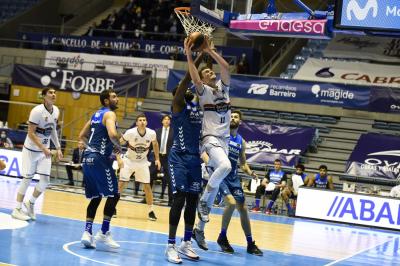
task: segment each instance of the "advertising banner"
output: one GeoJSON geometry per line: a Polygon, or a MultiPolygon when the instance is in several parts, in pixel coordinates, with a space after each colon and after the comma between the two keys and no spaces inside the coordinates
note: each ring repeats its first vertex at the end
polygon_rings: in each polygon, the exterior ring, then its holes
{"type": "Polygon", "coordinates": [[[49,68],[37,66],[15,64],[12,76],[12,81],[14,85],[19,85],[40,88],[46,86],[50,86],[58,90],[69,91],[73,93],[100,94],[103,90],[112,89],[117,92],[124,92],[127,88],[129,97],[144,97],[147,91],[148,83],[143,81],[140,86],[132,86],[138,81],[143,79],[144,75],[131,75],[113,74],[104,72],[86,71],[73,70],[49,68]]]}
{"type": "MultiPolygon", "coordinates": [[[[269,78],[253,76],[231,75],[231,85],[230,96],[235,97],[271,101],[283,101],[297,103],[314,104],[363,110],[367,110],[369,105],[370,87],[350,86],[342,84],[303,81],[299,80],[291,80],[275,78],[269,78]]],[[[185,72],[181,71],[171,70],[166,88],[171,91],[179,82],[183,77],[185,72]]]]}
{"type": "MultiPolygon", "coordinates": [[[[129,57],[135,57],[147,60],[149,58],[182,60],[186,61],[186,57],[184,54],[183,41],[179,42],[173,41],[163,41],[139,39],[122,39],[102,37],[78,36],[74,36],[70,35],[66,36],[43,33],[19,33],[19,38],[25,41],[31,41],[30,48],[71,52],[79,52],[93,54],[104,54],[129,57]]],[[[252,48],[243,47],[216,46],[218,52],[227,59],[238,58],[244,53],[248,61],[250,69],[252,73],[258,73],[260,56],[258,51],[252,48]]]]}
{"type": "Polygon", "coordinates": [[[400,113],[400,89],[386,88],[373,87],[372,89],[371,87],[370,106],[370,111],[378,112],[395,113],[400,113]]]}
{"type": "Polygon", "coordinates": [[[400,137],[373,133],[369,133],[361,135],[347,163],[346,172],[347,174],[356,176],[373,177],[377,177],[391,179],[396,179],[400,178],[400,137]]]}
{"type": "Polygon", "coordinates": [[[58,64],[63,63],[67,64],[67,69],[92,71],[95,69],[95,65],[104,65],[105,69],[102,73],[106,72],[115,73],[123,73],[123,67],[132,68],[134,74],[142,74],[143,69],[144,70],[152,71],[157,78],[167,78],[168,74],[168,70],[173,68],[174,60],[157,59],[119,56],[104,55],[81,53],[46,51],[45,66],[54,68],[59,67],[58,64]]]}
{"type": "Polygon", "coordinates": [[[306,62],[301,67],[294,77],[296,79],[311,80],[315,81],[328,82],[342,83],[366,86],[378,86],[395,87],[400,88],[400,66],[393,65],[375,64],[360,62],[341,61],[312,58],[308,58],[306,62]]]}
{"type": "Polygon", "coordinates": [[[352,58],[362,60],[370,60],[380,62],[400,63],[400,39],[379,37],[363,36],[348,36],[337,36],[329,42],[327,47],[323,51],[324,57],[345,58],[352,58]]]}
{"type": "MultiPolygon", "coordinates": [[[[246,141],[246,155],[248,163],[257,164],[273,164],[275,159],[280,159],[284,166],[294,167],[298,162],[299,156],[305,153],[314,136],[315,132],[315,128],[303,128],[279,125],[275,125],[256,122],[249,122],[243,121],[238,131],[246,141]]],[[[148,122],[148,127],[154,129],[161,128],[161,118],[163,114],[159,112],[145,112],[148,122]]]]}
{"type": "Polygon", "coordinates": [[[5,169],[0,171],[0,175],[4,175],[18,177],[22,176],[22,151],[5,149],[0,148],[0,160],[2,160],[6,163],[6,167],[5,169]]]}
{"type": "Polygon", "coordinates": [[[351,29],[385,31],[399,31],[400,19],[400,2],[397,0],[340,0],[336,2],[336,8],[335,15],[338,15],[335,19],[338,27],[351,29]]]}
{"type": "Polygon", "coordinates": [[[323,190],[300,187],[297,199],[296,216],[346,223],[385,228],[398,230],[400,223],[400,200],[398,199],[360,194],[339,192],[328,190],[323,190]]]}
{"type": "Polygon", "coordinates": [[[252,32],[274,33],[294,35],[308,35],[325,36],[327,20],[310,20],[306,19],[302,20],[275,20],[269,19],[265,20],[230,20],[230,30],[246,30],[252,32]]]}

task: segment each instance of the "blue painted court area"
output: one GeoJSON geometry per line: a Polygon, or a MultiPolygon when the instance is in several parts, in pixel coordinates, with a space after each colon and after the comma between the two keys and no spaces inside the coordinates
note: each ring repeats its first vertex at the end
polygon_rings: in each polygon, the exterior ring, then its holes
{"type": "MultiPolygon", "coordinates": [[[[113,253],[83,248],[79,242],[85,222],[42,215],[38,215],[37,221],[31,222],[26,226],[18,229],[6,229],[0,230],[0,262],[21,265],[153,265],[168,264],[164,256],[165,242],[167,237],[163,234],[116,227],[111,228],[115,239],[122,245],[118,253],[113,253]]],[[[201,258],[199,262],[184,260],[184,264],[207,265],[248,265],[264,263],[271,265],[307,265],[323,265],[330,262],[327,260],[269,251],[264,250],[264,257],[257,257],[247,254],[244,247],[234,246],[236,253],[232,255],[221,253],[216,243],[209,242],[210,250],[206,252],[201,250],[197,250],[201,258]]],[[[10,214],[10,210],[0,209],[3,214],[10,214]]],[[[99,229],[100,225],[96,225],[95,230],[99,229]]]]}

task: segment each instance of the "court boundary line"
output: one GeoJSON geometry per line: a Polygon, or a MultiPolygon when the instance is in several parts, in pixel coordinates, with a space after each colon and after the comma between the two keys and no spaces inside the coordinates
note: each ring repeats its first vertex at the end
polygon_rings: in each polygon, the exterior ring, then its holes
{"type": "Polygon", "coordinates": [[[330,266],[335,264],[341,262],[358,255],[372,249],[374,249],[385,244],[390,242],[394,242],[395,240],[400,239],[400,237],[394,237],[388,241],[385,241],[379,244],[372,247],[369,247],[361,250],[353,254],[347,256],[343,258],[336,260],[324,265],[325,266],[330,266]]]}

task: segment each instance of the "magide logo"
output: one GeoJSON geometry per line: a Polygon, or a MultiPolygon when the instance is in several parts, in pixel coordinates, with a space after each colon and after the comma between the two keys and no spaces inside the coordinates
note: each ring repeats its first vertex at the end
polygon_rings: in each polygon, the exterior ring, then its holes
{"type": "Polygon", "coordinates": [[[299,20],[260,20],[259,25],[259,30],[273,31],[293,33],[303,33],[320,34],[324,34],[325,26],[325,21],[321,21],[299,20]]]}
{"type": "Polygon", "coordinates": [[[369,0],[365,1],[350,0],[347,6],[346,13],[347,20],[351,21],[353,19],[353,15],[357,20],[361,21],[365,20],[370,12],[371,9],[372,11],[372,17],[376,18],[378,14],[378,4],[377,0],[369,0]],[[365,6],[363,7],[360,6],[359,2],[363,2],[364,3],[366,2],[365,6]]]}
{"type": "Polygon", "coordinates": [[[391,110],[400,110],[400,105],[398,105],[392,104],[390,107],[391,110]]]}

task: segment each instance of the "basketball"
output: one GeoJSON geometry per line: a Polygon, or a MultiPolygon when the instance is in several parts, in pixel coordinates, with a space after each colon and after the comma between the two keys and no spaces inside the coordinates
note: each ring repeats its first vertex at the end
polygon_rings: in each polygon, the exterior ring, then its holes
{"type": "Polygon", "coordinates": [[[190,40],[193,44],[192,50],[195,51],[199,51],[203,50],[203,49],[205,45],[206,38],[204,37],[206,36],[199,32],[194,32],[190,34],[189,37],[190,40]]]}
{"type": "Polygon", "coordinates": [[[0,160],[0,170],[4,170],[6,167],[6,163],[4,161],[0,160]]]}

